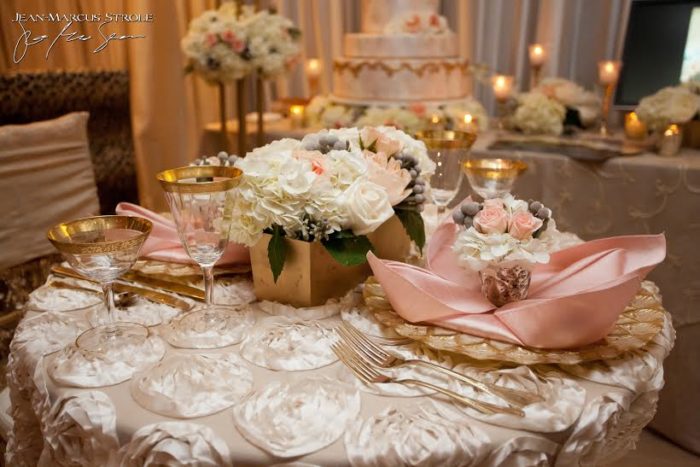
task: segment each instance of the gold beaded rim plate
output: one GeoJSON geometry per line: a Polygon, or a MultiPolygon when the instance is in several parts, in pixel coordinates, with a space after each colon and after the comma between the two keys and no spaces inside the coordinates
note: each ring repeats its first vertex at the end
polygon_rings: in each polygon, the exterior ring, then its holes
{"type": "Polygon", "coordinates": [[[140,247],[151,232],[153,226],[152,222],[144,218],[129,216],[116,216],[100,216],[88,217],[58,224],[51,228],[47,233],[47,237],[57,250],[63,253],[74,254],[101,254],[122,251],[140,247]],[[136,235],[127,239],[96,242],[79,242],[71,240],[78,234],[97,232],[108,229],[126,229],[140,232],[136,235]]]}
{"type": "Polygon", "coordinates": [[[157,177],[163,189],[168,192],[179,193],[209,193],[227,191],[236,187],[239,183],[242,172],[240,169],[234,167],[214,166],[188,166],[168,170],[158,173],[157,177]],[[195,181],[198,179],[212,179],[209,181],[195,181]]]}
{"type": "Polygon", "coordinates": [[[534,364],[574,364],[591,361],[612,359],[624,353],[642,348],[662,330],[665,320],[670,318],[661,303],[659,291],[655,284],[649,281],[644,281],[638,293],[620,316],[613,329],[607,337],[601,341],[581,348],[565,350],[551,349],[538,349],[467,334],[436,326],[409,323],[398,315],[392,308],[379,284],[373,276],[365,282],[363,293],[366,305],[380,323],[392,329],[402,336],[416,340],[434,349],[452,352],[478,360],[490,360],[529,365],[534,364]]]}

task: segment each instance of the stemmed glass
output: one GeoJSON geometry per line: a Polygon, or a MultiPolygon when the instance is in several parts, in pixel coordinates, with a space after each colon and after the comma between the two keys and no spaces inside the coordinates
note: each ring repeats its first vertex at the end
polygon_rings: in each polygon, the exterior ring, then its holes
{"type": "Polygon", "coordinates": [[[102,285],[107,312],[106,324],[96,326],[86,331],[77,338],[76,345],[79,349],[99,358],[114,357],[122,349],[143,344],[148,336],[147,328],[137,323],[119,322],[115,314],[115,305],[112,285],[115,280],[130,269],[137,259],[141,247],[151,231],[153,223],[143,218],[124,216],[99,216],[80,219],[56,225],[49,230],[47,235],[48,239],[63,255],[73,268],[85,276],[98,282],[102,285]]]}
{"type": "Polygon", "coordinates": [[[461,165],[464,171],[474,192],[484,199],[488,199],[502,197],[510,193],[514,183],[520,174],[527,169],[527,163],[517,160],[494,158],[477,158],[467,160],[461,165]]]}
{"type": "Polygon", "coordinates": [[[437,206],[439,222],[449,203],[455,198],[459,191],[463,177],[461,166],[476,138],[476,133],[463,131],[449,131],[436,130],[432,131],[425,131],[417,133],[417,137],[425,143],[430,157],[436,164],[435,172],[431,177],[430,184],[433,203],[437,206]]]}
{"type": "MultiPolygon", "coordinates": [[[[231,222],[233,203],[231,190],[238,185],[242,171],[232,167],[210,166],[190,166],[168,170],[159,173],[157,177],[164,191],[181,241],[188,254],[202,269],[205,289],[205,305],[195,309],[172,324],[187,332],[195,331],[201,335],[211,332],[225,333],[240,327],[240,318],[231,312],[233,308],[215,304],[213,295],[214,289],[213,267],[221,257],[228,243],[231,222]]],[[[214,346],[223,346],[233,343],[220,341],[214,346]]]]}

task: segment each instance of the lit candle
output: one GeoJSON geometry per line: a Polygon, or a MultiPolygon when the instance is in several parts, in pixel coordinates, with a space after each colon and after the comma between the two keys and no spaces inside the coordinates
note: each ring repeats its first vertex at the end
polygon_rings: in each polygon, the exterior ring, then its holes
{"type": "Polygon", "coordinates": [[[621,66],[621,62],[617,61],[606,60],[598,62],[598,68],[599,80],[602,85],[614,85],[617,83],[621,66]]]}
{"type": "Polygon", "coordinates": [[[532,66],[542,66],[546,59],[546,51],[544,47],[540,44],[531,44],[528,49],[529,51],[529,56],[530,62],[532,66]]]}
{"type": "Polygon", "coordinates": [[[475,133],[476,133],[478,128],[474,119],[472,115],[468,113],[466,113],[463,117],[462,122],[463,120],[462,126],[463,130],[468,132],[475,133]]]}
{"type": "Polygon", "coordinates": [[[291,123],[292,128],[304,128],[304,119],[305,107],[302,105],[291,105],[289,111],[289,115],[291,123]]]}
{"type": "Polygon", "coordinates": [[[497,75],[492,78],[492,85],[494,94],[497,100],[501,101],[505,101],[511,96],[513,81],[513,77],[504,75],[497,75]]]}
{"type": "Polygon", "coordinates": [[[321,64],[320,60],[316,58],[312,58],[307,60],[306,65],[306,73],[309,78],[318,78],[321,73],[321,64]]]}
{"type": "Polygon", "coordinates": [[[640,120],[635,112],[631,112],[625,115],[625,133],[628,138],[637,140],[646,138],[647,133],[647,128],[645,124],[640,120]]]}

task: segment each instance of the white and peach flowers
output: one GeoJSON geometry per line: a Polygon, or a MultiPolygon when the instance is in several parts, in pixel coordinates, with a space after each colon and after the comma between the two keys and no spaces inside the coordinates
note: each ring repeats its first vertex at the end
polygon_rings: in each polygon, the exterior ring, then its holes
{"type": "Polygon", "coordinates": [[[547,263],[549,259],[549,250],[548,239],[556,228],[551,217],[551,211],[538,202],[529,203],[515,199],[511,194],[503,198],[490,199],[480,204],[467,199],[453,214],[454,222],[466,228],[460,231],[453,245],[453,251],[457,254],[460,265],[472,271],[480,271],[495,264],[506,266],[520,265],[527,268],[536,263],[547,263]]]}
{"type": "Polygon", "coordinates": [[[206,11],[200,16],[191,21],[188,32],[181,42],[181,47],[188,60],[186,71],[196,71],[207,81],[215,83],[227,83],[241,78],[255,71],[267,78],[282,73],[294,64],[299,54],[298,39],[301,33],[290,20],[270,11],[262,10],[257,12],[252,8],[246,6],[239,8],[233,3],[225,2],[219,9],[206,11]]]}
{"type": "Polygon", "coordinates": [[[398,158],[410,155],[416,160],[424,184],[435,167],[427,155],[424,144],[393,128],[377,128],[326,130],[308,135],[302,140],[282,139],[256,149],[234,164],[244,172],[240,183],[236,190],[231,236],[233,241],[252,246],[266,233],[279,228],[286,237],[308,241],[326,241],[341,230],[356,236],[372,232],[393,215],[396,207],[411,195],[412,176],[398,158]]]}
{"type": "Polygon", "coordinates": [[[566,110],[565,106],[555,99],[538,92],[521,93],[517,98],[518,102],[518,106],[513,115],[511,121],[514,126],[526,134],[541,134],[560,135],[563,131],[563,124],[566,114],[566,110]]]}
{"type": "Polygon", "coordinates": [[[692,88],[688,86],[665,87],[654,94],[641,99],[635,111],[641,121],[653,130],[662,130],[672,123],[680,124],[689,121],[697,115],[700,109],[700,96],[693,92],[692,88]]]}

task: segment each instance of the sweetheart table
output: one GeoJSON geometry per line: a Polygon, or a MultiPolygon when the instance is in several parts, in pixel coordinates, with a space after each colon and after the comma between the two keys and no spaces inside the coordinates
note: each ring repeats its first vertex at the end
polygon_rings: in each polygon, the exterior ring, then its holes
{"type": "MultiPolygon", "coordinates": [[[[179,311],[141,301],[127,309],[130,318],[149,321],[153,337],[140,369],[126,368],[118,362],[91,361],[72,349],[75,336],[95,319],[95,296],[67,286],[91,287],[89,283],[53,277],[32,295],[28,311],[13,340],[8,373],[14,423],[6,456],[9,465],[271,465],[275,464],[368,466],[373,465],[594,465],[613,461],[632,449],[641,431],[654,415],[664,375],[662,363],[673,346],[675,335],[668,313],[662,309],[658,290],[652,282],[643,282],[640,306],[656,310],[659,321],[654,337],[640,349],[592,362],[525,365],[476,360],[432,349],[417,343],[387,348],[403,356],[427,359],[482,380],[541,395],[544,401],[524,407],[525,417],[481,414],[419,389],[391,384],[364,386],[336,358],[329,348],[336,337],[331,328],[346,320],[369,336],[393,336],[392,330],[382,326],[357,291],[319,308],[295,309],[268,302],[254,302],[250,278],[242,274],[217,284],[217,295],[228,304],[242,304],[248,325],[242,343],[214,350],[178,349],[168,344],[171,336],[165,323],[179,311]]],[[[404,367],[393,374],[435,382],[474,397],[484,397],[419,367],[404,367]]],[[[494,350],[504,353],[504,360],[519,361],[518,350],[495,344],[494,350]]],[[[162,263],[153,267],[170,268],[162,263]]]]}

